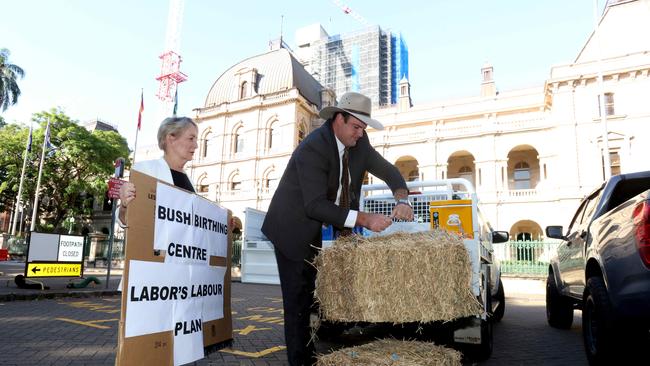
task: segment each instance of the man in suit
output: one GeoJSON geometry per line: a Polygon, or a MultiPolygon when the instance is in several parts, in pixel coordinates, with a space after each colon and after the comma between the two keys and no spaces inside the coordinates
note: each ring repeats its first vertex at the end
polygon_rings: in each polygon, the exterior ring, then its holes
{"type": "Polygon", "coordinates": [[[274,245],[282,288],[285,322],[285,339],[290,366],[314,364],[314,346],[310,339],[309,319],[313,302],[316,272],[311,263],[316,253],[314,247],[321,247],[322,224],[331,224],[346,234],[356,225],[378,232],[388,227],[394,219],[413,220],[413,212],[408,200],[408,190],[399,170],[382,157],[370,144],[365,128],[369,126],[379,130],[384,128],[380,122],[371,118],[371,100],[360,93],[349,92],[342,96],[338,105],[323,108],[318,115],[327,121],[307,136],[295,150],[278,185],[261,230],[274,245]],[[359,212],[359,199],[363,178],[366,171],[385,181],[389,185],[397,203],[390,217],[380,214],[359,212]]]}

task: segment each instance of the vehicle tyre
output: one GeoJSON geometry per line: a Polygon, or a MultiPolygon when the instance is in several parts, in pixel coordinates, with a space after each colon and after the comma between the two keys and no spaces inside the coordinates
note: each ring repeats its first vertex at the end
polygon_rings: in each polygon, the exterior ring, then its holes
{"type": "Polygon", "coordinates": [[[548,274],[546,286],[546,312],[548,324],[552,327],[562,329],[569,329],[573,322],[573,305],[571,301],[568,297],[561,295],[557,287],[554,275],[550,271],[548,274]]]}
{"type": "Polygon", "coordinates": [[[321,320],[316,332],[316,334],[319,339],[328,340],[334,339],[338,337],[349,328],[349,323],[334,322],[321,320]]]}
{"type": "Polygon", "coordinates": [[[494,312],[492,316],[493,321],[497,322],[501,321],[504,315],[505,311],[505,295],[502,281],[499,278],[498,286],[498,290],[495,296],[495,300],[498,302],[498,305],[494,312]]]}
{"type": "Polygon", "coordinates": [[[583,300],[582,329],[586,354],[590,365],[604,365],[609,364],[614,360],[613,356],[616,348],[615,342],[616,338],[612,314],[612,310],[605,284],[602,278],[598,277],[590,277],[587,282],[584,293],[583,300]]]}
{"type": "Polygon", "coordinates": [[[480,319],[480,327],[481,343],[476,345],[469,346],[468,351],[469,357],[474,361],[482,361],[486,360],[491,356],[493,349],[493,322],[489,313],[489,309],[491,309],[492,299],[490,284],[486,281],[483,281],[486,293],[485,296],[486,302],[485,307],[488,312],[486,319],[480,319]]]}

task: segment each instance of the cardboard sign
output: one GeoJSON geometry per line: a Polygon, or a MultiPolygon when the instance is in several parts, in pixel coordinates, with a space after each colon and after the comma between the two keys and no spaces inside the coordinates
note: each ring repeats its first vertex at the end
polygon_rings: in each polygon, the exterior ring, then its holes
{"type": "Polygon", "coordinates": [[[125,266],[123,277],[122,307],[116,365],[178,365],[194,361],[204,357],[204,347],[232,340],[232,323],[230,297],[230,260],[232,239],[228,225],[231,214],[228,210],[199,196],[158,181],[137,171],[131,171],[130,181],[136,186],[137,197],[129,204],[127,215],[125,266]]]}

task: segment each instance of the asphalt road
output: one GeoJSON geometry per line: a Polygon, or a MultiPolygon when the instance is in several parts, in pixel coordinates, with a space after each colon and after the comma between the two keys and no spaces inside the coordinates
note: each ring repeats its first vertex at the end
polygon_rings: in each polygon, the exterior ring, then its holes
{"type": "MultiPolygon", "coordinates": [[[[0,303],[0,365],[114,365],[120,304],[120,299],[116,296],[82,298],[62,298],[26,301],[12,301],[0,303]]],[[[526,293],[525,288],[530,286],[510,281],[506,283],[507,308],[504,318],[494,329],[494,351],[492,357],[478,365],[587,365],[581,339],[580,312],[576,310],[574,328],[565,331],[553,329],[546,325],[543,295],[536,293],[526,293]]],[[[281,296],[279,286],[233,283],[232,293],[234,338],[232,347],[210,354],[196,365],[285,365],[281,296]]],[[[355,329],[347,333],[337,341],[321,341],[317,343],[317,351],[326,353],[333,349],[368,341],[382,334],[375,332],[355,329]]]]}

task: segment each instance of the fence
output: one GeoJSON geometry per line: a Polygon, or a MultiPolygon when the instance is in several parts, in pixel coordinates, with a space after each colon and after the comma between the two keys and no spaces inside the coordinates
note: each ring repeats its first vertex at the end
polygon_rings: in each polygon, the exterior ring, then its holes
{"type": "Polygon", "coordinates": [[[233,240],[232,245],[232,252],[231,257],[232,263],[232,267],[241,267],[241,258],[242,244],[242,240],[233,240]]]}
{"type": "Polygon", "coordinates": [[[13,258],[18,257],[22,257],[26,256],[27,252],[27,244],[25,238],[15,237],[10,237],[7,242],[7,247],[9,256],[13,258]]]}
{"type": "Polygon", "coordinates": [[[550,261],[556,254],[560,241],[547,241],[512,241],[504,243],[493,244],[495,257],[499,260],[502,274],[531,276],[534,277],[546,277],[550,261]]]}
{"type": "MultiPolygon", "coordinates": [[[[118,238],[114,238],[112,249],[112,253],[111,257],[113,261],[117,261],[124,260],[124,239],[118,238]]],[[[99,240],[97,243],[97,248],[95,254],[96,259],[108,260],[109,240],[107,239],[104,240],[99,240]]]]}

